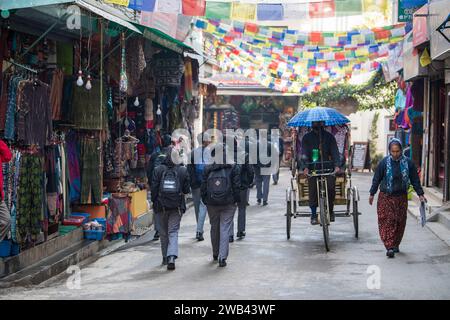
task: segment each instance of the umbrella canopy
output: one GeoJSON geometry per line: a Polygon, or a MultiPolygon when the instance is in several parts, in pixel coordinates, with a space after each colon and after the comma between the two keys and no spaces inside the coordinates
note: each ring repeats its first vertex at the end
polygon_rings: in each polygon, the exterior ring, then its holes
{"type": "Polygon", "coordinates": [[[326,126],[342,125],[351,122],[348,118],[334,109],[327,107],[315,107],[298,113],[289,121],[288,126],[293,127],[312,127],[312,123],[319,121],[324,121],[326,126]]]}

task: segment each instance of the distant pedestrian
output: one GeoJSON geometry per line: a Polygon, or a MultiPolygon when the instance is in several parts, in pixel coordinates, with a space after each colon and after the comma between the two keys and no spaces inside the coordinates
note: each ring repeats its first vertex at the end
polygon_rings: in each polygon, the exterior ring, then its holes
{"type": "Polygon", "coordinates": [[[199,241],[203,241],[204,225],[207,213],[207,206],[202,202],[201,195],[201,185],[203,178],[203,174],[205,167],[210,160],[208,156],[209,154],[207,147],[211,144],[211,139],[209,135],[205,133],[200,133],[197,138],[200,146],[192,151],[190,157],[191,162],[188,166],[188,170],[190,175],[192,194],[197,225],[196,228],[196,239],[199,241]]]}
{"type": "MultiPolygon", "coordinates": [[[[237,163],[238,155],[242,155],[245,160],[245,163],[241,165],[241,171],[240,178],[241,182],[240,195],[240,201],[238,204],[238,225],[236,237],[240,240],[246,236],[246,210],[247,210],[250,187],[254,180],[254,166],[250,162],[248,150],[249,150],[248,141],[246,141],[246,146],[245,150],[238,151],[237,144],[236,142],[235,147],[235,160],[237,163]]],[[[234,218],[233,220],[230,232],[230,242],[234,242],[234,218]]]]}
{"type": "Polygon", "coordinates": [[[180,228],[181,217],[186,211],[185,195],[190,192],[190,181],[188,172],[186,167],[174,163],[173,157],[176,152],[169,148],[165,162],[156,168],[153,174],[151,189],[151,194],[153,205],[157,208],[156,215],[159,215],[160,227],[161,246],[163,259],[163,265],[167,265],[168,270],[175,270],[175,261],[178,257],[178,232],[180,228]]]}
{"type": "Polygon", "coordinates": [[[280,168],[284,153],[284,141],[282,137],[280,136],[277,143],[274,140],[275,148],[275,149],[279,156],[279,159],[277,167],[277,171],[276,173],[272,175],[273,183],[273,185],[277,185],[279,180],[279,176],[280,168]]]}
{"type": "Polygon", "coordinates": [[[270,135],[267,137],[261,137],[261,134],[258,139],[258,145],[257,163],[254,167],[255,175],[255,180],[257,191],[257,204],[260,205],[262,200],[264,206],[268,205],[268,198],[270,186],[270,182],[271,174],[263,171],[264,170],[268,170],[272,164],[270,160],[268,163],[263,163],[262,159],[263,157],[262,150],[263,150],[262,146],[267,145],[267,153],[263,156],[271,158],[271,146],[270,135]]]}
{"type": "Polygon", "coordinates": [[[223,162],[219,163],[214,163],[205,167],[201,188],[202,200],[206,204],[211,226],[211,240],[214,260],[219,262],[219,267],[225,267],[229,252],[229,239],[230,231],[237,205],[240,201],[241,182],[240,177],[241,173],[241,169],[240,165],[226,163],[226,147],[224,146],[224,153],[223,162]]]}
{"type": "Polygon", "coordinates": [[[426,201],[420,182],[416,167],[413,162],[402,154],[402,145],[399,139],[392,139],[389,145],[389,155],[380,162],[375,172],[370,191],[369,204],[373,205],[374,196],[380,186],[380,192],[377,205],[379,233],[387,251],[386,255],[392,259],[399,250],[399,246],[403,237],[406,224],[408,201],[407,196],[409,184],[411,184],[419,197],[421,201],[426,201]]]}
{"type": "MultiPolygon", "coordinates": [[[[170,147],[172,143],[170,135],[166,134],[162,138],[162,145],[159,149],[152,153],[147,168],[147,178],[150,186],[151,184],[154,170],[161,165],[162,165],[166,158],[170,147]]],[[[159,240],[159,234],[160,226],[159,215],[154,214],[154,219],[155,233],[153,239],[155,241],[159,240]]],[[[156,210],[155,206],[152,210],[156,210]]]]}

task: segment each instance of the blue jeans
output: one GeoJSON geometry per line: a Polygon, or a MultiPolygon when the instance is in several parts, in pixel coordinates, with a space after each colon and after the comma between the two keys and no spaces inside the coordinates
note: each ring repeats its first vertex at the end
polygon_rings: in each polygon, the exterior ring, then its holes
{"type": "Polygon", "coordinates": [[[261,199],[265,202],[269,201],[268,200],[270,181],[271,175],[265,175],[255,174],[256,178],[257,196],[257,200],[261,200],[261,199]]]}
{"type": "Polygon", "coordinates": [[[201,192],[200,188],[195,188],[197,189],[192,189],[192,193],[193,199],[196,218],[197,224],[197,232],[203,233],[204,231],[204,225],[207,213],[207,209],[206,205],[202,202],[201,197],[201,192]]]}

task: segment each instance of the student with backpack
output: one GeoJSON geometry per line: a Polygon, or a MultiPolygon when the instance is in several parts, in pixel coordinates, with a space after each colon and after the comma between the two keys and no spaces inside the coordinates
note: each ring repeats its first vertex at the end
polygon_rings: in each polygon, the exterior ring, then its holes
{"type": "Polygon", "coordinates": [[[166,158],[162,165],[158,166],[153,173],[151,188],[151,197],[155,208],[157,208],[156,215],[159,215],[161,245],[163,260],[163,265],[167,265],[168,270],[175,270],[175,261],[178,257],[178,232],[180,228],[180,223],[182,215],[186,210],[185,195],[190,192],[190,181],[188,172],[186,167],[175,164],[173,159],[178,153],[171,148],[169,148],[166,158]]]}
{"type": "Polygon", "coordinates": [[[206,204],[211,226],[211,239],[214,261],[218,261],[220,267],[225,267],[229,251],[229,236],[233,219],[237,205],[240,201],[241,179],[240,181],[241,169],[240,165],[234,164],[226,163],[226,149],[224,146],[224,157],[220,163],[214,163],[206,166],[204,170],[203,179],[201,186],[202,201],[206,204]]]}
{"type": "Polygon", "coordinates": [[[208,152],[204,152],[211,142],[209,135],[205,133],[200,133],[197,138],[200,146],[192,151],[190,156],[191,160],[190,164],[188,165],[188,169],[190,176],[192,194],[196,218],[197,223],[196,234],[196,238],[199,242],[204,240],[203,234],[204,232],[204,224],[207,213],[206,205],[202,202],[201,197],[201,191],[200,189],[202,181],[204,169],[208,163],[209,159],[207,158],[208,152]]]}
{"type": "MultiPolygon", "coordinates": [[[[165,134],[162,138],[162,148],[157,150],[158,151],[153,152],[150,158],[147,169],[147,178],[150,186],[151,185],[154,169],[162,165],[165,160],[170,146],[172,142],[171,139],[171,135],[165,134]]],[[[159,232],[160,228],[159,215],[156,215],[156,211],[154,217],[155,232],[153,240],[155,241],[159,240],[159,232]]],[[[156,210],[155,206],[153,209],[156,210]]]]}

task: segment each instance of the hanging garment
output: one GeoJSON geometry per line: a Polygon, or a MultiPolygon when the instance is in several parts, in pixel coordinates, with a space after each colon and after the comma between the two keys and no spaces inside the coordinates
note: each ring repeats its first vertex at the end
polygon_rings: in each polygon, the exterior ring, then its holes
{"type": "Polygon", "coordinates": [[[180,55],[172,51],[162,50],[161,52],[153,56],[153,61],[154,63],[152,67],[154,73],[155,79],[155,84],[157,88],[162,86],[169,87],[171,86],[178,87],[181,85],[181,79],[183,75],[184,71],[184,63],[180,55]]]}
{"type": "Polygon", "coordinates": [[[52,120],[62,120],[62,113],[61,106],[63,97],[64,81],[64,72],[60,69],[56,69],[53,74],[51,85],[50,98],[50,102],[52,110],[52,120]]]}
{"type": "Polygon", "coordinates": [[[91,90],[86,90],[84,86],[78,87],[75,82],[73,85],[72,116],[71,118],[78,129],[95,130],[99,130],[106,129],[107,125],[107,111],[106,107],[107,95],[106,86],[103,87],[103,99],[100,103],[100,80],[91,80],[92,86],[91,90]]]}
{"type": "MultiPolygon", "coordinates": [[[[65,149],[67,156],[67,158],[62,155],[62,160],[67,160],[68,172],[65,173],[69,175],[68,176],[70,192],[70,203],[79,202],[81,194],[81,176],[80,172],[79,159],[80,159],[78,147],[78,136],[75,131],[71,131],[66,135],[65,149]]],[[[62,165],[62,170],[64,170],[64,165],[62,165]]]]}
{"type": "Polygon", "coordinates": [[[43,167],[43,161],[42,157],[34,155],[23,155],[21,163],[18,194],[17,217],[18,241],[22,243],[29,242],[35,242],[41,230],[41,224],[44,220],[43,203],[43,178],[44,174],[43,167]]]}
{"type": "Polygon", "coordinates": [[[136,90],[138,89],[140,80],[142,76],[143,72],[146,67],[145,55],[144,54],[143,43],[144,39],[139,37],[132,37],[127,40],[126,47],[126,51],[133,54],[126,54],[126,67],[128,83],[128,88],[127,92],[129,96],[136,96],[140,94],[136,90]]]}
{"type": "Polygon", "coordinates": [[[5,129],[4,138],[11,141],[15,140],[15,118],[17,107],[17,99],[18,87],[19,83],[24,80],[19,76],[12,76],[9,83],[9,86],[6,111],[5,129]]]}
{"type": "Polygon", "coordinates": [[[96,138],[85,137],[82,139],[81,150],[81,204],[100,204],[102,201],[102,193],[100,165],[101,157],[100,140],[96,138]]]}
{"type": "Polygon", "coordinates": [[[48,144],[51,139],[52,129],[52,125],[50,99],[50,87],[46,84],[40,81],[32,82],[33,81],[28,81],[23,84],[23,90],[20,94],[19,101],[20,101],[17,110],[17,140],[26,145],[36,145],[43,147],[48,144]]]}
{"type": "Polygon", "coordinates": [[[12,75],[13,74],[4,74],[2,78],[1,94],[0,99],[0,130],[4,130],[5,128],[6,115],[7,111],[8,95],[10,82],[12,75]]]}
{"type": "Polygon", "coordinates": [[[128,236],[131,232],[132,221],[132,217],[130,208],[131,204],[131,201],[127,194],[113,194],[110,199],[110,208],[111,212],[107,220],[107,235],[121,233],[128,236]]]}

